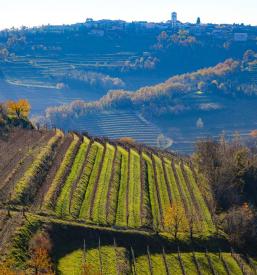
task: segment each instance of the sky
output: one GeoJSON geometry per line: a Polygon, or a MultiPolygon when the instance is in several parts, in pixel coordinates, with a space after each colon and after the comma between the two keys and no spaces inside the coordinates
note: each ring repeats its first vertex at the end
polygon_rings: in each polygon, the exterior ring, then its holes
{"type": "Polygon", "coordinates": [[[198,15],[204,23],[243,23],[257,26],[257,0],[162,0],[0,0],[1,7],[0,10],[0,29],[24,26],[37,26],[49,24],[69,24],[83,22],[88,18],[99,19],[120,19],[128,21],[147,21],[156,22],[165,21],[170,19],[170,13],[175,10],[178,14],[178,19],[183,22],[195,22],[198,15]]]}

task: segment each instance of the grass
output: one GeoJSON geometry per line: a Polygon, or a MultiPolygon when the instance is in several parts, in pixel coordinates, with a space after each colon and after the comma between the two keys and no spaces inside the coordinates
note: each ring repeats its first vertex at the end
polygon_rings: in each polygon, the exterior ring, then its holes
{"type": "Polygon", "coordinates": [[[201,209],[202,215],[204,219],[209,230],[214,231],[215,229],[214,225],[212,221],[211,215],[209,210],[199,189],[196,183],[191,170],[188,166],[185,166],[185,170],[187,174],[192,188],[192,193],[193,191],[196,200],[198,204],[200,209],[201,209]]]}
{"type": "Polygon", "coordinates": [[[175,179],[173,169],[172,171],[171,161],[170,161],[166,159],[164,160],[165,166],[165,168],[167,172],[168,182],[169,185],[171,190],[172,195],[172,199],[174,203],[182,203],[182,202],[178,187],[175,179]]]}
{"type": "Polygon", "coordinates": [[[54,153],[54,149],[57,145],[59,141],[63,136],[62,132],[58,130],[54,136],[50,139],[46,145],[42,147],[40,151],[30,166],[25,172],[24,174],[16,184],[12,193],[11,200],[17,203],[22,203],[20,202],[26,203],[30,200],[32,195],[31,192],[31,185],[37,183],[41,182],[42,176],[46,174],[46,168],[49,164],[49,161],[52,157],[54,153]]]}
{"type": "MultiPolygon", "coordinates": [[[[117,270],[119,270],[121,274],[128,274],[128,263],[126,262],[125,249],[117,246],[116,253],[114,247],[110,246],[101,246],[100,250],[102,262],[102,273],[107,275],[112,274],[117,274],[117,270]]],[[[83,270],[84,262],[84,253],[82,249],[78,249],[65,256],[58,261],[57,267],[59,274],[68,275],[72,274],[75,275],[81,275],[83,270]]],[[[99,251],[99,248],[93,248],[86,250],[85,264],[86,274],[94,275],[101,274],[99,251]]]]}
{"type": "Polygon", "coordinates": [[[120,184],[121,173],[122,155],[120,150],[116,149],[116,154],[114,162],[113,173],[113,178],[110,187],[109,194],[107,198],[106,209],[106,218],[107,224],[114,224],[115,222],[116,216],[116,212],[118,201],[119,188],[120,184]]]}
{"type": "Polygon", "coordinates": [[[129,159],[128,161],[129,156],[128,152],[124,149],[122,147],[118,147],[117,149],[121,154],[122,158],[121,163],[121,173],[119,190],[117,207],[116,218],[116,225],[119,226],[123,227],[127,226],[127,214],[128,216],[127,209],[127,195],[128,175],[128,165],[129,159]]]}
{"type": "Polygon", "coordinates": [[[84,169],[76,187],[74,191],[73,196],[71,200],[71,215],[75,218],[79,216],[80,211],[85,195],[89,181],[94,165],[96,156],[97,154],[98,148],[99,147],[94,144],[90,147],[89,151],[84,169]]]}
{"type": "Polygon", "coordinates": [[[161,159],[154,155],[153,159],[154,159],[156,170],[156,175],[158,188],[159,192],[160,202],[160,207],[162,208],[162,212],[165,213],[166,209],[167,209],[170,207],[171,203],[169,198],[168,193],[167,187],[164,175],[164,172],[161,159]]]}
{"type": "Polygon", "coordinates": [[[89,143],[89,139],[85,138],[84,139],[84,140],[80,147],[75,159],[69,175],[65,182],[60,195],[58,198],[55,211],[58,216],[68,216],[70,213],[70,199],[71,189],[74,182],[78,180],[80,175],[83,168],[83,165],[85,161],[86,153],[89,143]]]}
{"type": "Polygon", "coordinates": [[[175,165],[174,164],[175,168],[176,169],[179,180],[179,184],[181,189],[182,195],[180,192],[180,196],[183,196],[185,198],[186,208],[189,212],[194,213],[198,213],[195,210],[194,204],[193,203],[191,199],[191,196],[186,184],[182,171],[180,165],[176,164],[175,165]]]}
{"type": "Polygon", "coordinates": [[[103,156],[104,148],[100,143],[96,142],[93,143],[92,147],[95,146],[97,147],[97,152],[95,160],[89,180],[85,195],[80,211],[80,216],[79,214],[80,219],[82,219],[88,221],[90,220],[90,213],[92,194],[93,196],[94,185],[97,184],[97,178],[99,171],[101,161],[103,156]]]}
{"type": "Polygon", "coordinates": [[[62,182],[68,167],[71,165],[71,160],[74,153],[74,151],[79,141],[79,137],[78,136],[74,134],[73,136],[73,140],[70,145],[66,152],[63,160],[59,168],[56,173],[54,178],[49,189],[44,198],[43,208],[46,209],[48,209],[52,207],[53,205],[52,199],[57,188],[60,183],[62,182]]]}
{"type": "Polygon", "coordinates": [[[141,179],[140,160],[140,156],[136,151],[131,149],[130,152],[130,166],[129,173],[130,171],[129,180],[129,192],[128,196],[129,200],[128,203],[129,207],[128,220],[128,226],[131,227],[140,227],[141,225],[141,192],[145,191],[141,189],[141,179]]]}
{"type": "Polygon", "coordinates": [[[107,199],[108,194],[108,190],[111,178],[112,169],[113,161],[115,154],[115,148],[109,144],[106,144],[106,152],[104,157],[103,164],[99,180],[97,192],[95,197],[93,213],[93,221],[102,224],[106,224],[106,209],[105,207],[107,199]]]}
{"type": "Polygon", "coordinates": [[[161,222],[161,217],[159,209],[159,204],[156,190],[156,186],[154,174],[154,170],[153,166],[152,161],[144,152],[143,154],[143,158],[146,162],[147,168],[147,175],[149,187],[149,192],[150,202],[153,219],[153,227],[158,230],[160,226],[161,222]]]}

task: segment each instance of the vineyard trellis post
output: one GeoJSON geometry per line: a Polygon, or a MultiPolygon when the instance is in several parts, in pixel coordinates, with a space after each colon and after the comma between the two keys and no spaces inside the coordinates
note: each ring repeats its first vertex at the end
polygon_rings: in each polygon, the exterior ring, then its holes
{"type": "Polygon", "coordinates": [[[207,248],[206,247],[205,255],[207,259],[208,263],[209,266],[211,271],[212,275],[216,275],[216,273],[210,258],[207,248]]]}
{"type": "Polygon", "coordinates": [[[133,270],[135,275],[137,275],[136,266],[135,256],[134,251],[132,246],[129,248],[131,249],[132,261],[132,265],[134,270],[133,270]]]}
{"type": "Polygon", "coordinates": [[[170,274],[169,268],[167,262],[166,253],[164,247],[163,247],[162,251],[163,259],[165,267],[166,273],[167,275],[171,275],[170,274]]]}
{"type": "Polygon", "coordinates": [[[100,274],[102,275],[103,273],[102,266],[102,262],[101,247],[101,240],[99,235],[98,244],[99,257],[100,269],[100,274]]]}
{"type": "Polygon", "coordinates": [[[228,265],[227,264],[227,263],[223,257],[220,248],[219,251],[219,257],[222,262],[223,266],[226,271],[227,275],[230,275],[231,273],[228,265]]]}
{"type": "Polygon", "coordinates": [[[118,275],[120,274],[119,265],[118,260],[117,245],[115,237],[113,240],[114,242],[114,249],[115,253],[116,267],[116,271],[118,275]]]}
{"type": "Polygon", "coordinates": [[[180,250],[179,246],[177,247],[178,251],[178,259],[182,272],[183,275],[186,275],[185,268],[181,257],[180,250]]]}
{"type": "Polygon", "coordinates": [[[202,275],[201,268],[201,267],[198,261],[194,250],[192,252],[193,256],[193,260],[195,264],[197,271],[198,275],[202,275]]]}
{"type": "Polygon", "coordinates": [[[153,275],[153,269],[152,264],[150,250],[148,245],[147,247],[147,253],[149,268],[150,270],[150,274],[153,275]]]}
{"type": "Polygon", "coordinates": [[[83,274],[86,274],[86,247],[85,238],[83,241],[83,260],[82,258],[83,262],[83,274]]]}

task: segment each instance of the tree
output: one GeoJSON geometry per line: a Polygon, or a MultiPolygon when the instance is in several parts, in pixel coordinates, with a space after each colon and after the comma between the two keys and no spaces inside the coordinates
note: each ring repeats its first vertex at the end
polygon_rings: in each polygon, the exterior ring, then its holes
{"type": "Polygon", "coordinates": [[[31,107],[28,101],[24,99],[20,99],[20,100],[16,102],[14,101],[8,101],[7,104],[7,111],[8,115],[15,116],[19,119],[23,118],[27,118],[29,115],[31,108],[31,107]]]}
{"type": "Polygon", "coordinates": [[[168,229],[173,235],[175,239],[177,239],[179,231],[180,231],[188,226],[187,219],[184,208],[183,209],[182,205],[179,203],[174,204],[167,208],[167,209],[164,216],[164,227],[168,229]]]}
{"type": "Polygon", "coordinates": [[[36,275],[39,274],[49,274],[47,275],[54,274],[52,270],[51,258],[50,258],[49,254],[52,248],[52,245],[49,237],[47,233],[43,232],[39,232],[34,235],[35,236],[31,239],[29,247],[30,254],[30,258],[28,262],[29,266],[33,268],[35,272],[36,275]]]}
{"type": "Polygon", "coordinates": [[[223,229],[228,235],[230,241],[234,246],[243,247],[249,242],[250,246],[254,239],[256,241],[257,236],[256,219],[256,215],[246,202],[242,206],[236,207],[232,207],[226,214],[222,221],[223,229]]]}
{"type": "Polygon", "coordinates": [[[195,232],[196,233],[197,232],[200,225],[201,220],[202,220],[193,209],[192,209],[190,213],[188,215],[188,227],[187,227],[190,237],[191,240],[193,240],[195,232]]]}

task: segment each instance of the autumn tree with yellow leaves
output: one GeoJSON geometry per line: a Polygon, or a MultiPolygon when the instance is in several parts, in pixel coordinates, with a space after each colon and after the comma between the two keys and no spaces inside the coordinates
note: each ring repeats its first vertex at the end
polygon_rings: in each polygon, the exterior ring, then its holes
{"type": "Polygon", "coordinates": [[[21,99],[16,102],[14,101],[9,101],[6,103],[7,109],[7,111],[8,115],[16,117],[19,119],[23,118],[27,118],[29,115],[31,108],[31,107],[28,101],[24,99],[21,99]]]}
{"type": "Polygon", "coordinates": [[[188,224],[186,214],[184,209],[181,204],[177,203],[175,205],[175,203],[166,209],[164,217],[164,227],[171,232],[175,239],[179,238],[178,237],[178,233],[183,230],[185,230],[188,226],[188,224]]]}

